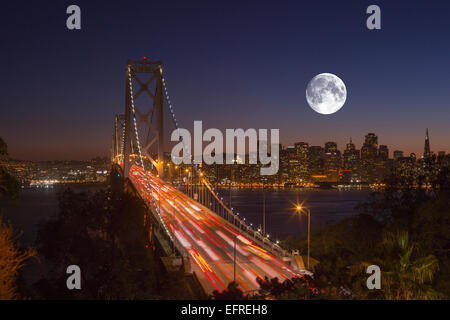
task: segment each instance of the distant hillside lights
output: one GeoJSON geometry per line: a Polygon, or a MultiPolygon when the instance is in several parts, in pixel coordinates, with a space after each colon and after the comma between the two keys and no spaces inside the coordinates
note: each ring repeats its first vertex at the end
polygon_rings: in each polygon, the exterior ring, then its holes
{"type": "MultiPolygon", "coordinates": [[[[258,162],[264,166],[260,168],[260,175],[274,175],[278,173],[279,167],[279,129],[270,129],[270,140],[271,144],[270,153],[268,153],[268,129],[257,129],[250,128],[245,131],[242,129],[226,129],[225,135],[226,151],[225,164],[233,164],[237,162],[245,162],[246,154],[248,148],[248,164],[257,164],[258,162]],[[233,157],[237,149],[237,158],[233,157]],[[249,142],[247,148],[246,143],[247,138],[249,142]],[[237,143],[235,149],[235,139],[237,143]]],[[[203,134],[202,121],[194,121],[194,150],[193,164],[200,164],[204,161],[206,165],[224,163],[224,154],[223,150],[224,140],[223,134],[219,129],[213,128],[207,129],[203,134]],[[203,150],[203,142],[210,142],[203,150]]],[[[180,142],[172,148],[171,155],[172,162],[177,165],[182,164],[192,164],[191,146],[191,133],[186,129],[181,128],[173,131],[171,135],[171,141],[180,142]]]]}

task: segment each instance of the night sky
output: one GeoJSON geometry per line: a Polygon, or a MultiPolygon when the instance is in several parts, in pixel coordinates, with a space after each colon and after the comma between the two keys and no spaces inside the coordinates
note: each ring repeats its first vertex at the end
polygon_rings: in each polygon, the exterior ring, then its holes
{"type": "Polygon", "coordinates": [[[336,141],[341,151],[351,136],[359,149],[367,132],[376,132],[380,144],[387,144],[391,151],[398,149],[422,155],[425,129],[429,127],[432,151],[450,151],[450,3],[446,1],[267,1],[72,1],[10,1],[2,3],[0,32],[2,45],[0,64],[1,105],[0,110],[0,134],[9,145],[12,158],[37,160],[60,159],[87,159],[100,155],[109,156],[114,115],[124,111],[125,64],[128,59],[140,59],[145,55],[151,60],[162,60],[168,87],[180,125],[190,129],[194,120],[203,120],[205,128],[279,128],[283,145],[305,140],[313,145],[322,145],[327,141],[336,141]],[[306,103],[305,89],[311,77],[324,72],[334,73],[345,82],[348,92],[347,103],[335,114],[326,116],[315,113],[306,103]],[[74,3],[81,7],[82,28],[79,32],[66,29],[66,7],[74,3]],[[366,7],[377,3],[381,8],[382,30],[369,31],[366,27],[366,7]]]}

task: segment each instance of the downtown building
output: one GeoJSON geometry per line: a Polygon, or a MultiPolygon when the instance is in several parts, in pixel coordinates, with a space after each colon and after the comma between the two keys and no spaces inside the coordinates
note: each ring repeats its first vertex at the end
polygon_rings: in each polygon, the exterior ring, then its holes
{"type": "Polygon", "coordinates": [[[324,150],[324,173],[326,176],[326,182],[334,182],[338,183],[340,179],[341,159],[341,154],[337,147],[337,142],[326,142],[324,150]]]}
{"type": "Polygon", "coordinates": [[[299,183],[304,183],[310,180],[309,157],[309,144],[305,142],[299,142],[295,144],[296,156],[298,160],[298,166],[296,171],[297,175],[297,179],[299,183]]]}
{"type": "Polygon", "coordinates": [[[369,133],[365,136],[365,140],[361,149],[361,181],[364,183],[373,183],[376,178],[376,169],[375,164],[377,160],[378,152],[378,137],[373,133],[369,133]]]}
{"type": "Polygon", "coordinates": [[[341,179],[340,179],[342,183],[351,184],[355,184],[361,182],[360,167],[360,150],[357,150],[351,139],[347,144],[343,154],[343,166],[342,170],[341,179]]]}
{"type": "Polygon", "coordinates": [[[325,175],[324,166],[324,148],[320,146],[310,146],[309,149],[309,163],[310,179],[313,183],[314,182],[326,181],[327,176],[325,175]]]}

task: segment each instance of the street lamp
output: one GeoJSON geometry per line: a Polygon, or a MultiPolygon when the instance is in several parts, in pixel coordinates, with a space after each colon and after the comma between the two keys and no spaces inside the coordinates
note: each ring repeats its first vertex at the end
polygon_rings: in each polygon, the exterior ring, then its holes
{"type": "Polygon", "coordinates": [[[189,173],[189,169],[187,168],[185,169],[186,177],[186,192],[189,196],[190,194],[190,175],[187,173],[189,173]]]}
{"type": "Polygon", "coordinates": [[[171,167],[171,163],[169,162],[167,163],[169,178],[171,183],[173,184],[172,172],[171,167]]]}
{"type": "Polygon", "coordinates": [[[233,278],[233,282],[236,283],[236,242],[238,234],[237,236],[237,233],[234,237],[234,249],[233,258],[234,256],[233,261],[233,267],[234,271],[233,273],[234,277],[233,278]]]}
{"type": "Polygon", "coordinates": [[[303,211],[306,211],[308,215],[308,228],[307,233],[308,231],[307,240],[307,268],[309,271],[310,265],[310,210],[306,207],[301,204],[296,206],[296,210],[299,214],[303,211]]]}
{"type": "Polygon", "coordinates": [[[263,182],[263,191],[262,189],[263,197],[263,233],[267,232],[266,231],[266,220],[265,203],[265,190],[264,179],[263,182]]]}

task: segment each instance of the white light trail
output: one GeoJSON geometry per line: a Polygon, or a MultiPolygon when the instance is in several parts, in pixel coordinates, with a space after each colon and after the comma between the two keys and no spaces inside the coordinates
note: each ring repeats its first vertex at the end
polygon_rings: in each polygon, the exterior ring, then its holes
{"type": "Polygon", "coordinates": [[[212,260],[216,261],[220,260],[218,256],[203,242],[203,241],[199,240],[197,242],[200,247],[202,247],[211,258],[212,260]]]}
{"type": "MultiPolygon", "coordinates": [[[[226,241],[230,246],[234,247],[234,241],[219,230],[216,230],[216,233],[226,241]]],[[[240,253],[245,256],[248,256],[248,253],[241,249],[241,248],[237,243],[236,246],[236,250],[240,253]]]]}
{"type": "Polygon", "coordinates": [[[191,248],[192,246],[178,230],[175,230],[174,232],[176,237],[179,241],[183,247],[187,248],[191,248]]]}

